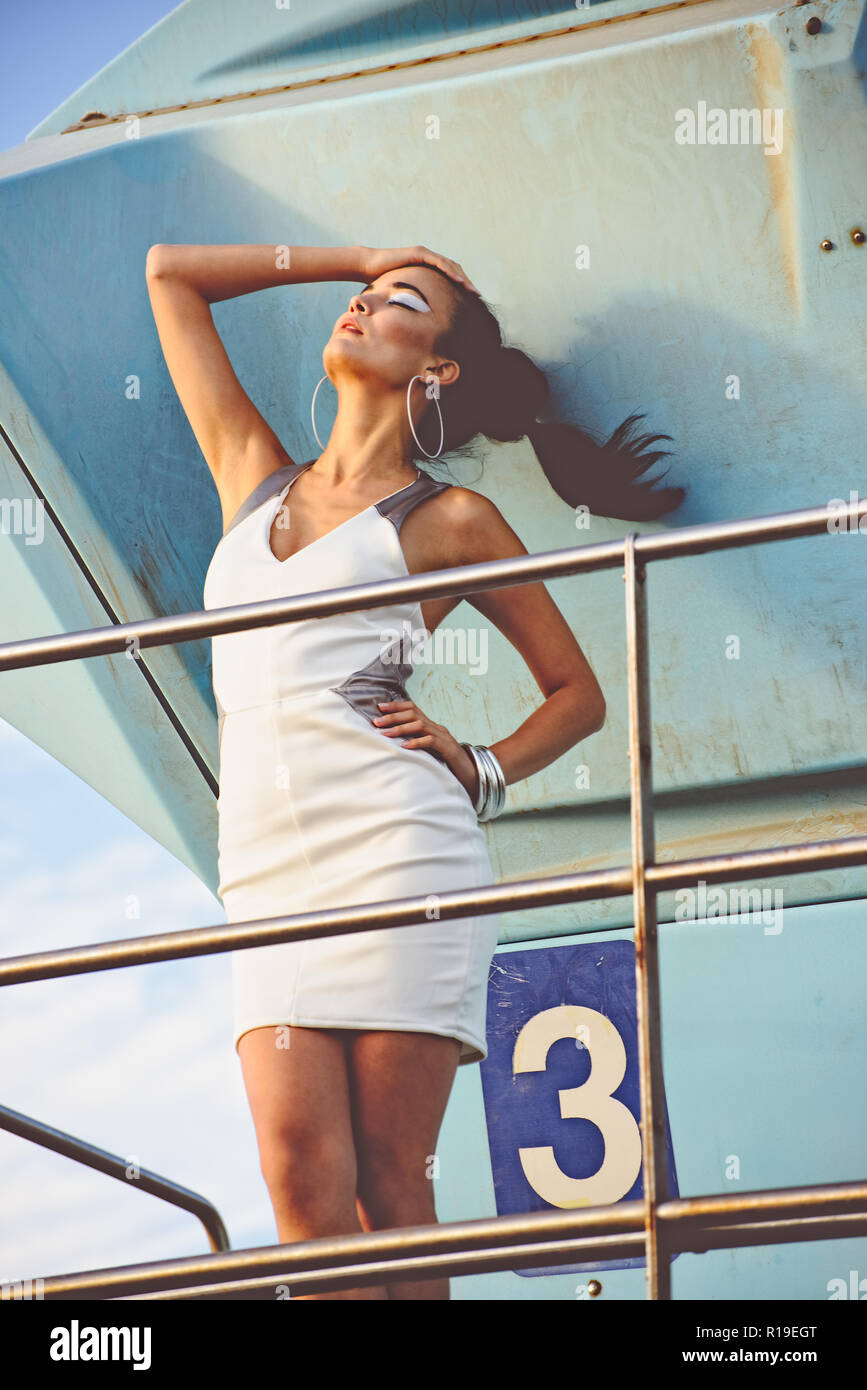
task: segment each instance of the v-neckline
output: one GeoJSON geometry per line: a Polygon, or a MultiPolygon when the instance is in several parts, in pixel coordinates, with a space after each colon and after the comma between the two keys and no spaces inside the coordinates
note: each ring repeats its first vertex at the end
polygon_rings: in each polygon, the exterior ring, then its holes
{"type": "Polygon", "coordinates": [[[417,475],[413,482],[389,494],[357,512],[298,550],[281,559],[274,553],[271,542],[271,532],[292,486],[304,472],[313,466],[315,460],[300,469],[288,482],[280,494],[275,508],[267,513],[265,535],[265,546],[273,562],[281,566],[331,535],[343,527],[363,516],[390,498],[416,485],[422,477],[422,470],[416,469],[417,475]]]}

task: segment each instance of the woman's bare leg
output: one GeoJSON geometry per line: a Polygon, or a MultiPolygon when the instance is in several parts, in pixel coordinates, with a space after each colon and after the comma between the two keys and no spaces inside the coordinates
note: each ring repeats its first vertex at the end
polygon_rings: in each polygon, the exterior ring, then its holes
{"type": "MultiPolygon", "coordinates": [[[[350,1096],[358,1169],[358,1215],[367,1231],[437,1223],[432,1166],[436,1144],[457,1067],[461,1044],[458,1040],[425,1033],[351,1030],[346,1033],[350,1096]]],[[[388,1290],[391,1299],[450,1299],[448,1276],[389,1283],[388,1290]]]]}
{"type": "MultiPolygon", "coordinates": [[[[340,1033],[314,1027],[252,1028],[240,1038],[238,1050],[258,1144],[261,1169],[270,1195],[280,1243],[291,1243],[334,1234],[350,1234],[361,1230],[356,1207],[357,1165],[351,1121],[346,1052],[340,1033]]],[[[390,1296],[382,1285],[298,1295],[300,1299],[386,1299],[390,1296]]]]}

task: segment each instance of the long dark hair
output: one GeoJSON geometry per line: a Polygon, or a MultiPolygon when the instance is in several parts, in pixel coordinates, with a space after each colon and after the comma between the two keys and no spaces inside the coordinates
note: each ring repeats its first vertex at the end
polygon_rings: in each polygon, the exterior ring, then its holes
{"type": "MultiPolygon", "coordinates": [[[[554,491],[573,508],[583,504],[596,515],[629,520],[653,520],[676,508],[687,494],[684,487],[668,486],[653,490],[661,477],[649,479],[641,476],[672,451],[649,448],[659,440],[672,440],[668,434],[629,435],[643,415],[631,414],[604,443],[577,425],[555,420],[541,422],[536,418],[549,396],[549,383],[543,370],[522,350],[504,344],[498,319],[482,297],[464,288],[439,268],[429,265],[446,279],[452,289],[454,306],[451,321],[435,343],[435,351],[456,360],[462,368],[458,380],[440,393],[444,430],[443,454],[463,451],[479,433],[494,441],[513,442],[527,436],[554,491]]],[[[438,438],[438,418],[432,402],[424,416],[426,430],[438,438]]],[[[425,469],[429,464],[419,450],[415,456],[425,469]]]]}

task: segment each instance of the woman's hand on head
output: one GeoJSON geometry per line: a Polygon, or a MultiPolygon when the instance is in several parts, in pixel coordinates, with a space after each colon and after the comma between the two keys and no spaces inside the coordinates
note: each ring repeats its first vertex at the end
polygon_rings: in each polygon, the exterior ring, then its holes
{"type": "Polygon", "coordinates": [[[434,266],[476,294],[480,293],[476,286],[472,283],[459,263],[423,246],[383,249],[360,247],[362,255],[359,269],[364,275],[368,283],[390,270],[413,264],[434,266]]]}

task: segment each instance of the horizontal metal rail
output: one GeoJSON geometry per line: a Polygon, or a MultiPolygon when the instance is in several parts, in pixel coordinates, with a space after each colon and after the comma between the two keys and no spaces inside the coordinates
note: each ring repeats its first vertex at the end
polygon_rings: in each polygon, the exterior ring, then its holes
{"type": "MultiPolygon", "coordinates": [[[[552,1252],[567,1251],[577,1263],[641,1256],[645,1242],[643,1234],[637,1231],[632,1236],[603,1236],[515,1247],[512,1262],[505,1266],[506,1247],[500,1247],[496,1256],[476,1255],[471,1266],[456,1269],[450,1257],[427,1256],[423,1259],[389,1262],[388,1283],[400,1279],[476,1274],[553,1264],[552,1252]]],[[[788,1221],[771,1221],[706,1229],[707,1242],[692,1238],[691,1251],[704,1254],[707,1250],[850,1238],[867,1234],[867,1220],[863,1215],[814,1218],[801,1216],[788,1221]]],[[[248,1299],[275,1300],[281,1287],[291,1287],[292,1296],[339,1287],[319,1272],[302,1275],[289,1286],[287,1277],[237,1280],[207,1285],[187,1285],[151,1294],[128,1295],[128,1300],[248,1299]]],[[[364,1283],[382,1283],[383,1265],[372,1266],[352,1266],[354,1271],[370,1272],[364,1283]]],[[[361,1285],[361,1277],[343,1278],[342,1287],[361,1285]]],[[[586,1271],[578,1277],[588,1278],[586,1271]]]]}
{"type": "MultiPolygon", "coordinates": [[[[193,1282],[204,1287],[241,1277],[289,1284],[290,1294],[386,1282],[393,1278],[422,1278],[544,1265],[566,1265],[594,1258],[601,1247],[611,1259],[642,1254],[644,1202],[631,1201],[569,1211],[548,1211],[328,1237],[307,1241],[45,1277],[39,1284],[45,1299],[120,1298],[184,1289],[193,1282]]],[[[763,1244],[776,1228],[785,1241],[839,1238],[840,1234],[867,1234],[867,1183],[846,1183],[669,1200],[659,1205],[657,1217],[669,1250],[688,1252],[753,1244],[752,1233],[761,1235],[763,1244]],[[804,1235],[795,1229],[804,1221],[804,1235]]]]}
{"type": "MultiPolygon", "coordinates": [[[[0,986],[256,947],[390,927],[404,927],[431,920],[431,894],[350,906],[112,941],[0,959],[0,986]]],[[[692,885],[700,878],[711,883],[859,865],[867,864],[867,836],[855,836],[721,855],[671,861],[647,866],[646,879],[656,892],[692,885]]],[[[525,910],[627,895],[632,892],[632,869],[626,865],[604,870],[502,882],[488,887],[447,891],[436,895],[437,913],[442,920],[514,910],[525,910]]]]}
{"type": "MultiPolygon", "coordinates": [[[[398,579],[332,589],[289,599],[239,605],[0,644],[0,671],[23,668],[190,641],[233,632],[379,607],[411,600],[467,594],[615,567],[624,563],[628,539],[428,572],[398,579]]],[[[837,511],[815,508],[735,521],[702,524],[671,532],[634,536],[635,555],[642,563],[828,532],[831,517],[851,523],[867,515],[867,500],[837,511]]]]}
{"type": "MultiPolygon", "coordinates": [[[[629,728],[632,864],[594,873],[553,876],[436,895],[439,917],[448,918],[632,893],[634,907],[644,1199],[570,1214],[550,1213],[331,1238],[284,1247],[52,1277],[43,1281],[46,1297],[149,1297],[186,1288],[187,1297],[209,1296],[196,1281],[230,1297],[227,1275],[241,1274],[253,1296],[273,1276],[285,1278],[301,1266],[295,1293],[381,1282],[385,1279],[569,1263],[644,1250],[649,1298],[670,1298],[670,1256],[678,1251],[867,1234],[867,1185],[855,1184],[678,1200],[668,1199],[662,1116],[664,1111],[656,910],[658,892],[701,879],[711,882],[867,862],[867,836],[655,864],[654,855],[645,566],[647,562],[841,530],[859,532],[867,501],[698,526],[505,560],[270,601],[0,645],[0,671],[153,647],[424,598],[462,595],[625,565],[629,692],[629,728]]],[[[0,985],[176,958],[429,920],[431,895],[323,912],[301,914],[24,956],[0,962],[0,985]]]]}
{"type": "Polygon", "coordinates": [[[206,1198],[147,1169],[137,1168],[134,1177],[129,1176],[130,1161],[0,1104],[0,1128],[8,1132],[91,1168],[188,1212],[197,1217],[204,1227],[212,1251],[224,1251],[231,1248],[225,1226],[216,1208],[206,1198]]]}
{"type": "MultiPolygon", "coordinates": [[[[630,1236],[604,1236],[513,1247],[512,1263],[505,1265],[506,1247],[500,1247],[496,1256],[477,1254],[469,1265],[457,1269],[450,1257],[429,1256],[419,1260],[389,1261],[388,1283],[407,1278],[478,1274],[558,1263],[550,1256],[561,1249],[568,1252],[577,1263],[641,1256],[645,1237],[639,1231],[630,1236]]],[[[344,1278],[339,1286],[324,1273],[303,1274],[289,1285],[288,1276],[228,1281],[209,1285],[187,1285],[150,1294],[127,1295],[129,1301],[183,1300],[188,1299],[274,1300],[281,1288],[291,1288],[291,1296],[384,1281],[383,1265],[353,1265],[353,1279],[344,1278]],[[358,1271],[369,1277],[359,1278],[358,1271]]],[[[691,1249],[698,1254],[711,1249],[732,1248],[850,1238],[865,1234],[865,1216],[840,1216],[824,1218],[801,1217],[787,1221],[754,1222],[746,1226],[707,1228],[709,1238],[706,1244],[694,1238],[691,1249]]]]}

